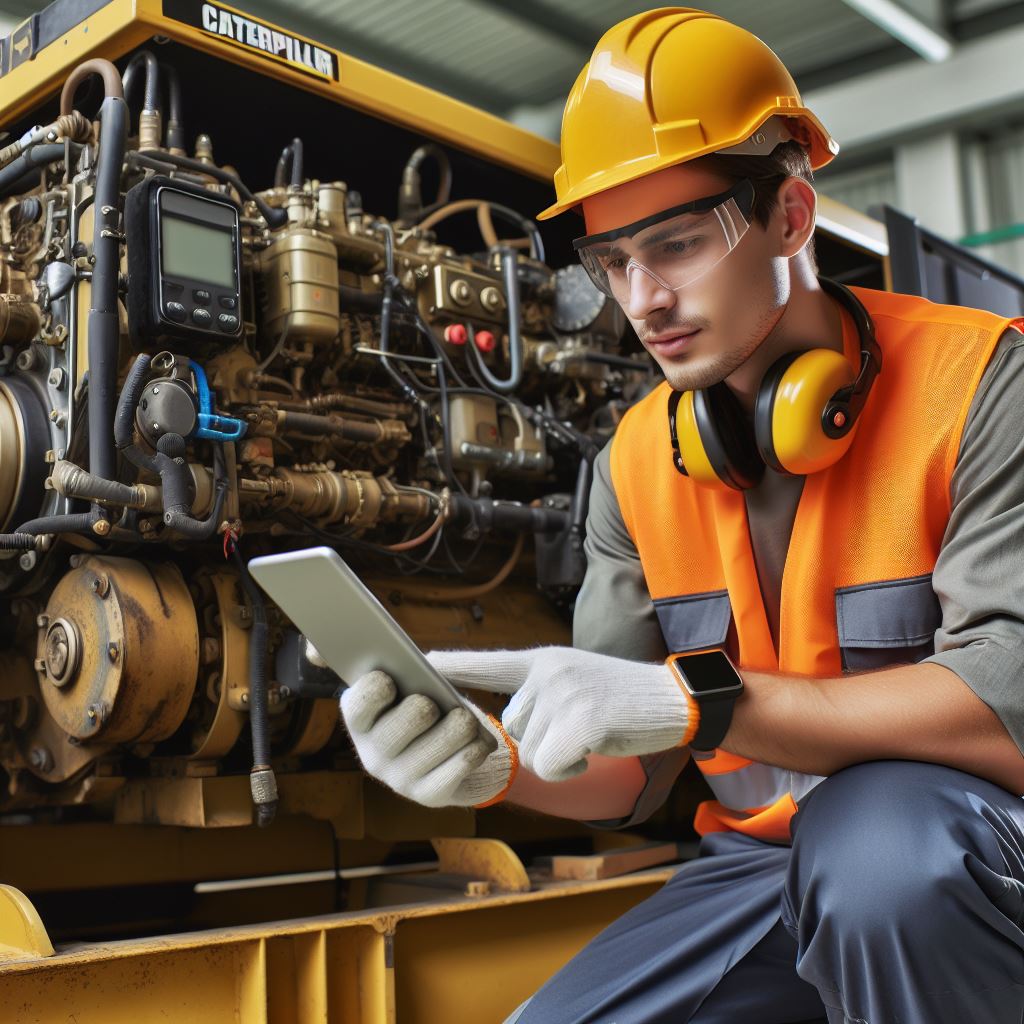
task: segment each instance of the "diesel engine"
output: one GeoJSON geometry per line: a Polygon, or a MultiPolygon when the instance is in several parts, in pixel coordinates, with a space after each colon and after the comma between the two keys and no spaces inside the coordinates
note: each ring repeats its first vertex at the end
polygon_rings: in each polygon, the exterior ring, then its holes
{"type": "Polygon", "coordinates": [[[624,354],[622,313],[591,285],[581,268],[549,266],[538,229],[522,212],[488,198],[451,200],[449,156],[433,142],[415,148],[405,167],[393,216],[364,209],[357,181],[332,180],[331,167],[307,167],[302,138],[281,138],[268,158],[274,184],[260,188],[214,157],[214,139],[204,134],[187,144],[178,75],[143,50],[121,72],[105,60],[89,60],[66,79],[57,118],[0,147],[0,606],[0,811],[103,802],[128,781],[191,774],[251,774],[259,822],[271,820],[277,800],[275,775],[345,758],[335,699],[338,681],[247,575],[246,560],[256,555],[326,543],[357,567],[388,607],[450,609],[479,620],[482,599],[514,574],[564,623],[583,572],[582,542],[591,463],[625,409],[652,384],[651,363],[641,354],[624,354]],[[474,220],[478,246],[446,244],[448,224],[474,220]],[[84,82],[102,83],[102,102],[80,111],[74,102],[84,82]],[[422,184],[428,164],[438,192],[424,198],[422,184]]]}

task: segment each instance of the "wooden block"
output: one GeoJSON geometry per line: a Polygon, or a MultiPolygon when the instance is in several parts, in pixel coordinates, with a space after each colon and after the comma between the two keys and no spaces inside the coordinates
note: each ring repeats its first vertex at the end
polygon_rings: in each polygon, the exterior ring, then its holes
{"type": "Polygon", "coordinates": [[[535,859],[535,865],[550,871],[551,880],[595,880],[613,877],[679,859],[678,846],[673,843],[648,843],[592,855],[559,855],[535,859]]]}

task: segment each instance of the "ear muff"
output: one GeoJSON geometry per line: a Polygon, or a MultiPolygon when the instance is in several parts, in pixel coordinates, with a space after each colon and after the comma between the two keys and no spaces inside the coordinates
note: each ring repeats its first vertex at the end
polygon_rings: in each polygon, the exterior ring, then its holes
{"type": "Polygon", "coordinates": [[[852,387],[857,375],[844,354],[828,349],[813,349],[808,351],[788,353],[772,364],[762,380],[755,403],[754,430],[758,452],[765,463],[777,471],[797,475],[804,475],[822,470],[840,459],[849,448],[856,430],[856,424],[840,436],[831,437],[824,431],[823,416],[832,398],[842,389],[852,387]]]}
{"type": "Polygon", "coordinates": [[[764,464],[756,455],[753,433],[740,404],[725,384],[721,383],[706,389],[672,394],[669,401],[670,428],[673,433],[676,469],[705,486],[742,490],[756,486],[764,472],[764,464]]]}

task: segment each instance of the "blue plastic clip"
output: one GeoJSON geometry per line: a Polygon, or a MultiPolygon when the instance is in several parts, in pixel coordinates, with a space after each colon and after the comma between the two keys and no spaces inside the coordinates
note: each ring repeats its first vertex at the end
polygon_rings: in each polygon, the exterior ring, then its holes
{"type": "Polygon", "coordinates": [[[192,432],[192,437],[220,441],[235,441],[243,437],[247,429],[247,424],[236,418],[216,415],[212,412],[210,392],[205,372],[200,364],[189,358],[189,364],[196,380],[200,407],[198,415],[199,426],[192,432]]]}

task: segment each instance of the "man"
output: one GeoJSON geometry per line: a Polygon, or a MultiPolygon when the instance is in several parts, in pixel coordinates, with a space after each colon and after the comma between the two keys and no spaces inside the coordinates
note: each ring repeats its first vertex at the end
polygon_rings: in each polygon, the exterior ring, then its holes
{"type": "Polygon", "coordinates": [[[1024,1003],[1024,594],[1018,582],[1024,556],[1024,337],[1015,323],[987,313],[818,281],[813,248],[815,201],[811,174],[838,150],[774,54],[754,36],[710,14],[666,7],[627,19],[606,33],[568,97],[554,204],[542,217],[580,208],[586,232],[575,244],[591,277],[619,302],[667,381],[630,411],[596,465],[587,537],[588,571],[576,608],[573,649],[432,654],[432,662],[457,682],[514,693],[501,722],[460,710],[443,717],[427,698],[396,699],[392,681],[374,672],[343,695],[342,713],[367,771],[422,804],[484,806],[499,800],[612,828],[643,821],[692,755],[716,796],[697,811],[700,852],[662,890],[612,924],[511,1016],[521,1024],[783,1023],[811,1019],[868,1024],[1020,1023],[1024,1003]]]}

